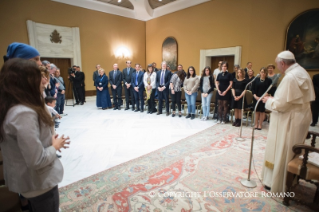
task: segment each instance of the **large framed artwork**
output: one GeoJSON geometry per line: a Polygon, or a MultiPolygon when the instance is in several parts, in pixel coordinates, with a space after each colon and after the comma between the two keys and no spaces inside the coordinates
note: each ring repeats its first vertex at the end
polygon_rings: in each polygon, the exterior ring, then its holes
{"type": "Polygon", "coordinates": [[[175,38],[171,37],[167,37],[164,41],[162,47],[162,57],[164,62],[165,60],[170,67],[171,71],[173,71],[177,70],[177,63],[178,55],[177,42],[175,38]]]}
{"type": "Polygon", "coordinates": [[[290,24],[287,29],[286,42],[286,50],[293,52],[297,61],[300,65],[306,69],[319,69],[319,7],[318,9],[314,9],[306,11],[297,16],[290,24]]]}

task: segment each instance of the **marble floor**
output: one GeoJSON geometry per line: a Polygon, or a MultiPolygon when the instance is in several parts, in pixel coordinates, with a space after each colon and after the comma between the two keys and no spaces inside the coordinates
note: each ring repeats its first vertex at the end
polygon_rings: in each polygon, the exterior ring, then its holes
{"type": "MultiPolygon", "coordinates": [[[[211,119],[207,121],[202,121],[198,118],[193,120],[185,119],[185,116],[180,117],[167,117],[164,114],[160,115],[143,113],[137,112],[111,109],[105,110],[97,109],[95,105],[95,97],[87,97],[87,103],[83,105],[71,106],[66,106],[65,111],[68,115],[63,117],[60,121],[60,125],[56,132],[60,135],[64,134],[70,136],[71,140],[70,148],[62,151],[62,158],[60,159],[64,167],[64,174],[63,181],[58,185],[61,187],[68,185],[84,178],[146,154],[173,143],[215,125],[215,121],[211,119]]],[[[308,127],[310,131],[319,132],[319,125],[312,127],[308,127]]],[[[268,122],[263,122],[263,129],[268,131],[268,122]]]]}
{"type": "Polygon", "coordinates": [[[215,125],[215,122],[211,120],[201,122],[199,118],[193,120],[185,119],[184,115],[180,118],[163,115],[150,114],[137,112],[120,110],[120,111],[111,109],[105,110],[97,109],[95,105],[95,97],[87,97],[87,103],[83,105],[78,105],[74,107],[70,106],[65,106],[65,113],[69,115],[63,117],[60,121],[60,126],[55,131],[60,135],[68,135],[71,139],[70,149],[62,150],[62,158],[60,159],[64,167],[64,174],[63,181],[58,185],[62,187],[102,171],[151,152],[168,145],[215,125]]]}

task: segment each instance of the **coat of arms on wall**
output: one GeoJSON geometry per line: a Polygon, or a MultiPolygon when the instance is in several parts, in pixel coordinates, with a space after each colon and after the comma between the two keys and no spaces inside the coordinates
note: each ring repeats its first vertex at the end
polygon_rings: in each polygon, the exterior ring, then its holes
{"type": "Polygon", "coordinates": [[[51,42],[54,43],[60,43],[63,41],[61,40],[62,36],[61,37],[57,30],[55,30],[51,33],[50,38],[51,42]]]}

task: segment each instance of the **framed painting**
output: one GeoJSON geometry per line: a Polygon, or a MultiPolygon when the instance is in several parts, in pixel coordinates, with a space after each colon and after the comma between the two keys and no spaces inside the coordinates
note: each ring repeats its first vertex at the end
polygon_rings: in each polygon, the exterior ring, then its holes
{"type": "Polygon", "coordinates": [[[167,37],[164,41],[162,47],[162,57],[164,62],[165,60],[170,67],[170,70],[173,71],[177,70],[177,57],[178,59],[177,43],[176,39],[172,37],[167,37]]]}
{"type": "Polygon", "coordinates": [[[294,53],[296,60],[300,65],[306,69],[319,69],[319,7],[318,9],[314,9],[306,11],[297,16],[290,24],[288,27],[286,37],[286,49],[294,53]]]}

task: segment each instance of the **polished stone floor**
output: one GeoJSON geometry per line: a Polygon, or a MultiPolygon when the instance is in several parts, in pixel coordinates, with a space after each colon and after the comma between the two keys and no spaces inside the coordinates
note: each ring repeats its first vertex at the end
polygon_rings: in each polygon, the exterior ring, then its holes
{"type": "MultiPolygon", "coordinates": [[[[185,116],[180,117],[168,117],[164,114],[160,115],[143,113],[137,112],[111,109],[103,110],[96,108],[95,103],[95,97],[87,97],[87,103],[83,105],[71,106],[66,106],[65,111],[68,115],[63,117],[60,121],[60,125],[56,132],[60,135],[64,134],[70,136],[71,140],[70,148],[62,151],[62,156],[61,161],[64,167],[64,174],[63,181],[58,185],[62,187],[125,162],[141,156],[171,144],[203,130],[216,124],[212,119],[205,121],[201,121],[198,117],[193,120],[185,119],[185,116]]],[[[310,131],[319,132],[319,125],[312,127],[308,127],[310,131]]],[[[268,130],[268,122],[263,122],[263,130],[268,130]]]]}
{"type": "Polygon", "coordinates": [[[67,185],[104,170],[141,156],[178,141],[214,125],[216,123],[211,119],[207,121],[200,121],[199,117],[193,120],[185,119],[185,116],[180,117],[168,117],[164,114],[160,115],[143,113],[138,112],[119,110],[121,111],[111,109],[105,110],[97,109],[95,105],[95,97],[87,97],[87,103],[83,105],[71,106],[66,106],[65,111],[68,115],[63,117],[60,121],[60,126],[55,131],[60,135],[64,134],[70,136],[71,142],[70,148],[62,151],[62,156],[61,161],[64,167],[64,175],[62,183],[59,184],[60,187],[67,185]]]}

